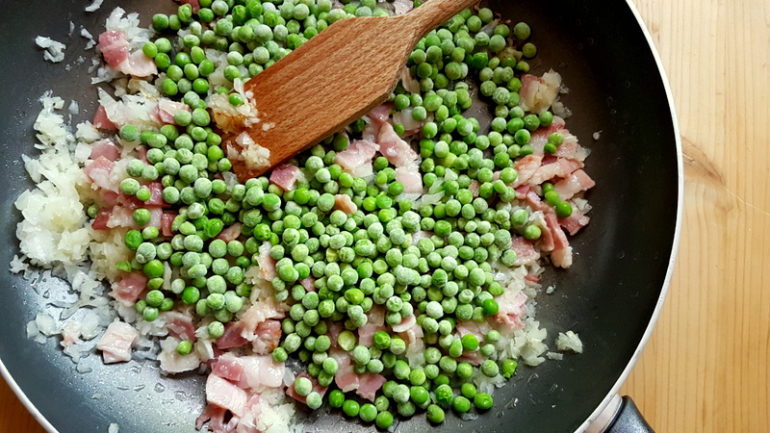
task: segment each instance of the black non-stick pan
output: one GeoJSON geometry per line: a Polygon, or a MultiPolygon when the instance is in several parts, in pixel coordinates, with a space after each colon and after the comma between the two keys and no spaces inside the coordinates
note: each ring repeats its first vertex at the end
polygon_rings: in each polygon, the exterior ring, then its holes
{"type": "MultiPolygon", "coordinates": [[[[577,252],[574,266],[568,271],[547,270],[544,285],[556,285],[556,293],[538,298],[538,317],[554,338],[558,331],[576,330],[585,344],[585,353],[546,363],[538,368],[521,368],[512,383],[497,392],[495,409],[473,422],[464,422],[451,415],[442,427],[431,427],[418,420],[400,424],[398,431],[534,432],[538,433],[583,431],[598,416],[590,431],[597,431],[610,423],[613,433],[645,431],[628,399],[621,405],[618,420],[613,416],[619,400],[613,399],[649,335],[666,292],[677,241],[682,192],[682,176],[678,132],[665,79],[649,37],[632,6],[624,1],[545,0],[497,0],[490,4],[506,18],[531,23],[540,53],[532,68],[538,74],[553,68],[561,73],[571,92],[562,98],[574,113],[568,125],[592,151],[586,169],[598,183],[588,197],[594,206],[591,225],[572,242],[577,252]]],[[[108,0],[95,14],[84,13],[85,0],[0,0],[0,152],[0,219],[1,223],[0,274],[0,370],[25,404],[50,432],[73,433],[106,432],[110,423],[117,423],[123,433],[194,432],[194,421],[204,402],[202,377],[163,378],[151,362],[104,366],[95,361],[92,373],[80,374],[52,339],[42,346],[26,338],[25,326],[46,303],[24,280],[5,271],[17,249],[14,231],[20,215],[12,205],[16,197],[31,185],[20,162],[22,153],[32,153],[32,124],[40,108],[37,98],[51,88],[59,97],[79,100],[83,120],[93,114],[96,93],[86,70],[95,51],[82,51],[85,41],[77,35],[81,24],[97,35],[103,28],[105,17],[119,2],[108,0]],[[67,43],[65,63],[54,65],[43,61],[32,40],[39,33],[67,43]],[[68,36],[70,20],[77,26],[72,36],[68,36]],[[85,63],[76,61],[83,54],[85,63]]],[[[317,414],[304,430],[312,432],[339,432],[372,430],[338,417],[317,414]]],[[[142,12],[144,24],[157,9],[174,9],[170,0],[122,1],[123,8],[142,12]]]]}

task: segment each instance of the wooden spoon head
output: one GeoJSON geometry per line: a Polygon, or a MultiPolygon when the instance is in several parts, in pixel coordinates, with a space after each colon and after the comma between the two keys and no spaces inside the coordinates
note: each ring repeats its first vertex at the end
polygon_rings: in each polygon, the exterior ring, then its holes
{"type": "MultiPolygon", "coordinates": [[[[346,19],[336,23],[274,65],[246,83],[245,91],[253,96],[259,122],[246,130],[254,144],[271,151],[264,164],[248,164],[233,157],[235,171],[242,179],[261,175],[275,165],[347,126],[384,101],[395,87],[398,75],[404,66],[420,34],[410,26],[406,17],[367,17],[346,19]]],[[[231,138],[228,144],[235,152],[244,150],[242,144],[235,144],[231,138]]],[[[234,131],[232,139],[243,132],[234,131]]]]}

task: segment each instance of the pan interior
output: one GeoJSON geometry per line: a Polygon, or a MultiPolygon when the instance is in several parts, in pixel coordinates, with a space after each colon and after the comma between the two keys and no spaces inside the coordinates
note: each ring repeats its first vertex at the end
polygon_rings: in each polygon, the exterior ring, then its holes
{"type": "MultiPolygon", "coordinates": [[[[572,241],[577,253],[574,266],[568,271],[547,270],[544,285],[556,285],[555,294],[539,296],[538,317],[548,330],[551,342],[559,331],[576,330],[584,341],[585,354],[549,362],[535,369],[522,368],[512,383],[496,393],[496,408],[471,424],[450,416],[440,431],[529,432],[563,432],[575,430],[602,400],[630,360],[648,324],[667,271],[675,227],[677,196],[677,174],[674,129],[661,76],[642,32],[626,2],[591,3],[578,0],[551,2],[491,0],[491,4],[507,19],[530,22],[539,53],[532,70],[538,75],[552,68],[561,73],[570,92],[562,98],[575,114],[568,120],[569,127],[592,152],[586,168],[598,185],[588,196],[594,207],[591,225],[572,241]],[[601,131],[598,141],[591,137],[601,131]]],[[[25,338],[25,326],[46,303],[24,280],[5,271],[0,272],[0,287],[6,288],[4,302],[0,302],[0,358],[28,398],[60,432],[106,431],[109,423],[118,423],[124,431],[190,432],[203,402],[202,377],[194,375],[171,379],[160,377],[154,364],[133,362],[103,367],[97,358],[88,360],[94,371],[80,375],[52,340],[41,346],[25,338]]],[[[31,153],[32,124],[40,108],[37,98],[50,88],[65,99],[79,100],[83,120],[94,112],[96,92],[89,84],[87,69],[94,51],[82,51],[85,41],[77,35],[82,24],[96,36],[116,2],[109,0],[95,14],[82,13],[83,3],[73,0],[49,1],[3,0],[2,28],[13,37],[0,44],[0,75],[5,83],[0,88],[0,149],[4,188],[0,189],[3,249],[0,253],[0,264],[7,264],[17,251],[14,230],[20,216],[12,204],[19,193],[30,186],[21,162],[21,153],[31,153]],[[45,62],[32,41],[39,33],[68,44],[66,61],[72,70],[45,62]],[[67,36],[70,20],[77,25],[72,37],[67,36]]],[[[317,422],[306,426],[306,431],[369,431],[361,425],[316,413],[317,422]]],[[[135,0],[124,7],[141,12],[145,24],[153,12],[174,7],[171,1],[135,0]]],[[[417,417],[401,430],[424,431],[430,427],[417,417]]]]}

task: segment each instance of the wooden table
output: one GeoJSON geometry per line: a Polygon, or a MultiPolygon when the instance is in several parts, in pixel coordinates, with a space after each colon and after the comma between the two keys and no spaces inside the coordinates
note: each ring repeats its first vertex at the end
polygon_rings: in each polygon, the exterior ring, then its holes
{"type": "Polygon", "coordinates": [[[719,1],[707,0],[635,0],[654,38],[670,78],[682,128],[686,178],[684,228],[676,275],[658,327],[624,391],[633,396],[658,433],[715,432],[757,433],[769,431],[770,375],[770,267],[767,262],[770,250],[770,168],[768,164],[770,135],[770,3],[766,0],[719,1]]]}
{"type": "MultiPolygon", "coordinates": [[[[623,391],[632,395],[658,433],[766,433],[770,424],[770,348],[770,248],[770,118],[770,3],[766,0],[634,0],[654,37],[668,72],[680,118],[684,143],[686,182],[686,202],[684,226],[679,261],[670,294],[656,332],[623,391]]],[[[44,432],[0,379],[0,433],[44,432]]]]}

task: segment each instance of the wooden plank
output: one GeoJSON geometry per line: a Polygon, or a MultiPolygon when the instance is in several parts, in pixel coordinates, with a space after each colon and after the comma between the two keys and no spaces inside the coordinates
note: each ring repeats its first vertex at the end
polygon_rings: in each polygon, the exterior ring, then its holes
{"type": "Polygon", "coordinates": [[[4,380],[0,379],[0,433],[17,433],[21,432],[30,433],[45,433],[45,431],[31,415],[16,397],[4,380]]]}
{"type": "Polygon", "coordinates": [[[767,183],[770,133],[767,97],[770,93],[770,26],[770,3],[764,0],[729,1],[697,0],[669,1],[659,0],[635,0],[654,37],[670,77],[682,127],[686,175],[686,200],[684,228],[677,272],[659,326],[624,391],[632,396],[659,433],[691,431],[705,433],[729,432],[756,433],[768,431],[770,392],[768,380],[768,341],[770,337],[770,274],[766,261],[770,235],[770,196],[767,183]]]}

